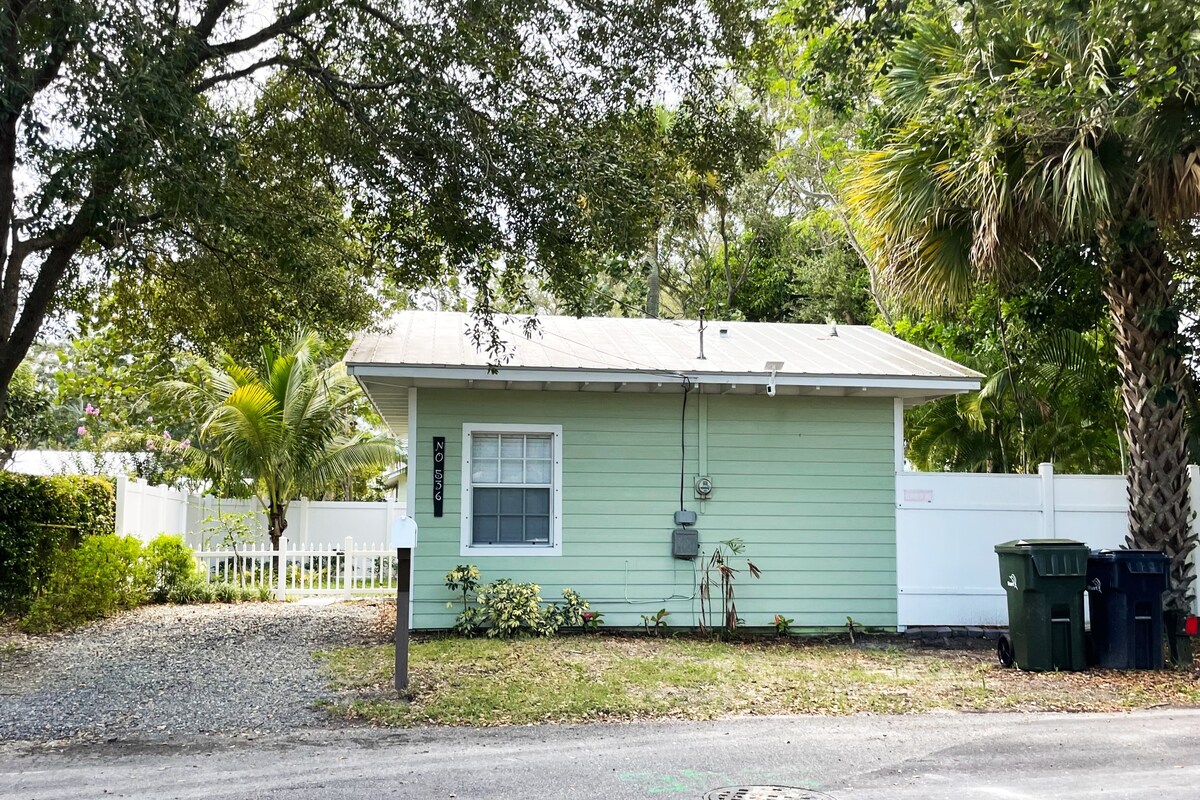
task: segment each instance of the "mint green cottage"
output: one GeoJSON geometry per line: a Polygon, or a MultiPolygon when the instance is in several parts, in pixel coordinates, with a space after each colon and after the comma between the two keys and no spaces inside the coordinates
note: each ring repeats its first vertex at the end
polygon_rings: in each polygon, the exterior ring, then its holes
{"type": "Polygon", "coordinates": [[[458,563],[478,565],[485,581],[503,577],[539,583],[545,600],[558,599],[564,586],[578,590],[611,626],[639,626],[642,616],[667,608],[672,626],[695,626],[700,609],[698,580],[715,543],[736,538],[745,542],[745,555],[763,571],[759,580],[743,569],[736,578],[737,612],[748,626],[768,626],[779,613],[801,628],[843,627],[848,616],[863,625],[894,629],[897,623],[895,475],[903,466],[903,408],[979,387],[979,374],[870,327],[729,322],[686,322],[645,319],[541,317],[527,338],[524,317],[495,317],[504,353],[480,352],[473,343],[470,315],[444,312],[404,312],[386,333],[360,335],[346,356],[346,363],[395,434],[408,441],[407,509],[419,528],[413,568],[414,628],[449,628],[457,614],[443,576],[458,563]]]}

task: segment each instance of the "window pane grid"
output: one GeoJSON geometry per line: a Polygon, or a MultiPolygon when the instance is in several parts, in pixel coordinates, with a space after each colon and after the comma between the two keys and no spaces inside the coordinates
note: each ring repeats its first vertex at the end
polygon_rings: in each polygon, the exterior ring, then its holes
{"type": "Polygon", "coordinates": [[[473,433],[471,440],[471,481],[473,493],[472,522],[472,542],[477,545],[550,546],[553,440],[551,434],[497,433],[473,433]]]}

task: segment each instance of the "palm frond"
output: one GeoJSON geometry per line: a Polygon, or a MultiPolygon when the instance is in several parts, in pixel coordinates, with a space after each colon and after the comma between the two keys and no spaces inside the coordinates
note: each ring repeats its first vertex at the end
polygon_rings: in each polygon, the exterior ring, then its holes
{"type": "Polygon", "coordinates": [[[364,470],[385,470],[401,462],[403,452],[394,439],[367,434],[361,434],[354,437],[344,438],[340,437],[328,446],[303,475],[297,477],[297,483],[304,489],[315,490],[349,474],[364,470]]]}

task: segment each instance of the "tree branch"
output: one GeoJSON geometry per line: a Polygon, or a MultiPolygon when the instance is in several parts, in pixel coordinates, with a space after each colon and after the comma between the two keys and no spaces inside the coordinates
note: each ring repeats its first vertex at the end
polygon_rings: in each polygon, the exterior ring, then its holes
{"type": "Polygon", "coordinates": [[[276,56],[261,60],[242,69],[227,73],[219,73],[208,77],[198,82],[192,89],[196,94],[200,94],[223,83],[239,80],[247,77],[263,69],[273,66],[280,66],[295,65],[294,60],[281,56],[276,56]]]}
{"type": "Polygon", "coordinates": [[[197,36],[200,40],[205,41],[210,37],[221,17],[229,8],[234,0],[211,0],[202,13],[194,29],[197,36]]]}
{"type": "Polygon", "coordinates": [[[252,50],[295,28],[316,14],[325,5],[319,0],[304,0],[289,12],[281,16],[273,23],[244,38],[213,44],[206,44],[206,59],[220,58],[252,50]]]}

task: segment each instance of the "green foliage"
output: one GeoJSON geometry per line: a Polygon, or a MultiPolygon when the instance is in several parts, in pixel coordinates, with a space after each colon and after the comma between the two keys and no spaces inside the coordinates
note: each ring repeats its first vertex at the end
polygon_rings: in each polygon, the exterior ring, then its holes
{"type": "Polygon", "coordinates": [[[153,388],[166,381],[194,375],[196,370],[187,356],[169,356],[141,341],[131,340],[107,320],[99,321],[81,318],[69,339],[55,349],[51,357],[44,355],[37,361],[45,379],[54,385],[57,393],[52,441],[56,447],[89,453],[91,458],[77,458],[74,469],[94,475],[129,475],[155,484],[194,487],[194,482],[186,472],[184,459],[169,445],[172,440],[184,439],[196,423],[187,410],[155,394],[153,388]]]}
{"type": "Polygon", "coordinates": [[[1120,435],[1124,422],[1117,395],[1119,382],[1111,331],[1093,264],[1066,248],[1048,249],[1041,259],[1043,269],[1025,285],[1003,296],[993,285],[980,286],[972,303],[955,314],[931,314],[919,319],[901,318],[896,321],[896,335],[984,373],[982,390],[934,401],[910,410],[906,416],[907,457],[922,471],[1033,472],[1041,462],[1054,462],[1059,472],[1103,474],[1124,472],[1120,435]]]}
{"type": "Polygon", "coordinates": [[[363,470],[382,470],[401,461],[399,442],[389,437],[357,429],[356,409],[363,392],[341,362],[327,366],[326,344],[313,333],[299,333],[285,350],[264,347],[258,372],[222,354],[219,366],[200,361],[201,378],[194,381],[174,381],[163,384],[164,393],[189,407],[202,422],[192,444],[177,447],[203,475],[222,487],[248,483],[268,516],[268,534],[276,548],[285,528],[288,504],[302,495],[319,495],[325,487],[363,470]]]}
{"type": "Polygon", "coordinates": [[[562,594],[564,601],[562,608],[562,624],[571,627],[581,627],[584,623],[584,616],[590,607],[589,602],[581,597],[578,592],[570,588],[564,588],[562,594]]]}
{"type": "Polygon", "coordinates": [[[776,634],[780,636],[785,636],[790,633],[791,627],[794,622],[794,618],[788,618],[781,614],[776,614],[773,620],[773,624],[776,634]]]}
{"type": "Polygon", "coordinates": [[[147,600],[147,582],[141,544],[134,538],[105,534],[86,538],[80,545],[62,556],[44,590],[33,603],[21,623],[22,628],[31,632],[41,632],[73,626],[134,607],[147,600]]]}
{"type": "Polygon", "coordinates": [[[242,512],[219,512],[205,518],[201,523],[201,535],[204,549],[235,549],[253,542],[257,539],[256,528],[258,514],[252,511],[242,512]]]}
{"type": "MultiPolygon", "coordinates": [[[[842,226],[826,211],[813,211],[799,218],[765,215],[755,219],[754,227],[729,246],[729,257],[732,273],[736,277],[733,293],[722,300],[721,317],[774,322],[867,324],[873,321],[876,313],[871,296],[868,269],[853,249],[842,226]]],[[[718,258],[708,264],[704,283],[724,283],[724,267],[718,258]]]]}
{"type": "Polygon", "coordinates": [[[145,572],[151,599],[155,602],[168,602],[171,593],[179,586],[195,579],[201,569],[190,548],[185,545],[181,537],[163,534],[157,537],[145,546],[143,555],[145,572]]]}
{"type": "Polygon", "coordinates": [[[461,591],[462,595],[461,601],[465,612],[468,608],[470,593],[477,589],[481,575],[479,569],[473,565],[459,565],[447,573],[445,580],[446,587],[452,591],[461,591]]]}
{"type": "Polygon", "coordinates": [[[240,601],[242,597],[242,592],[241,588],[235,584],[224,582],[218,582],[212,585],[215,602],[226,603],[235,603],[240,601]]]}
{"type": "Polygon", "coordinates": [[[976,280],[1023,270],[1043,242],[1057,240],[1084,246],[1097,240],[1108,281],[1123,273],[1122,261],[1161,237],[1160,245],[1190,225],[1200,207],[1200,176],[1186,167],[1200,132],[1195,85],[1200,79],[1200,62],[1195,57],[1196,6],[1184,0],[1109,0],[1079,5],[1052,0],[992,0],[965,5],[941,1],[917,8],[909,18],[911,35],[897,42],[890,56],[892,67],[878,88],[889,118],[875,149],[863,155],[853,177],[852,202],[872,231],[875,249],[896,287],[929,308],[970,299],[976,280]]]}
{"type": "Polygon", "coordinates": [[[452,629],[454,633],[466,637],[476,636],[482,629],[486,620],[484,610],[477,606],[467,606],[457,617],[452,629]]]}
{"type": "Polygon", "coordinates": [[[17,611],[27,608],[45,586],[62,554],[89,537],[114,532],[115,500],[111,485],[102,479],[75,477],[39,477],[0,472],[0,608],[17,611]]]}
{"type": "Polygon", "coordinates": [[[503,578],[491,583],[480,586],[476,595],[476,600],[482,612],[487,636],[492,637],[510,637],[522,634],[548,634],[554,632],[545,630],[544,613],[539,585],[532,583],[515,583],[511,579],[503,578]]]}
{"type": "Polygon", "coordinates": [[[216,592],[215,585],[208,582],[202,577],[197,576],[182,582],[173,587],[167,598],[167,602],[174,604],[202,604],[211,603],[216,600],[216,592]]]}
{"type": "Polygon", "coordinates": [[[599,619],[598,612],[589,611],[589,603],[571,588],[564,588],[562,607],[552,603],[543,604],[539,585],[531,583],[517,583],[505,578],[479,586],[480,572],[474,565],[459,565],[446,575],[446,584],[450,591],[463,591],[463,610],[457,617],[453,629],[456,634],[469,637],[483,633],[487,636],[508,638],[524,635],[551,636],[565,626],[586,628],[591,617],[599,619]],[[475,605],[471,605],[468,594],[475,591],[475,605]]]}
{"type": "Polygon", "coordinates": [[[134,322],[136,337],[168,344],[221,345],[244,358],[283,327],[304,323],[337,338],[367,320],[381,296],[453,280],[465,285],[479,310],[489,310],[495,293],[519,298],[538,283],[580,295],[584,277],[616,247],[636,248],[643,175],[608,134],[623,115],[647,105],[668,86],[686,97],[704,97],[714,89],[713,72],[745,48],[756,25],[757,4],[740,0],[588,3],[412,4],[392,0],[288,2],[265,20],[238,3],[139,4],[129,0],[21,4],[11,15],[4,86],[6,125],[0,127],[0,152],[8,153],[1,184],[0,239],[9,243],[0,266],[0,308],[22,311],[0,315],[0,396],[50,312],[75,309],[134,322]],[[114,275],[116,300],[93,311],[114,275]]]}
{"type": "Polygon", "coordinates": [[[600,626],[604,625],[603,613],[599,611],[587,611],[582,614],[582,622],[584,631],[590,633],[598,633],[600,626]]]}
{"type": "Polygon", "coordinates": [[[0,470],[5,469],[10,462],[15,450],[30,448],[46,441],[54,432],[53,410],[54,392],[41,381],[32,367],[26,362],[19,366],[9,386],[6,415],[0,421],[0,470]]]}
{"type": "Polygon", "coordinates": [[[653,633],[656,637],[660,635],[660,632],[666,628],[668,624],[665,619],[671,614],[666,608],[662,608],[657,613],[640,615],[643,622],[643,627],[647,633],[653,633]]]}

